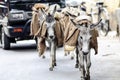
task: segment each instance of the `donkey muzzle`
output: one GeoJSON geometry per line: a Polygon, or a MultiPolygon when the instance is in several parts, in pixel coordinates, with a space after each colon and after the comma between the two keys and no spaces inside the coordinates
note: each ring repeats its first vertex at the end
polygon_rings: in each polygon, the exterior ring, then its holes
{"type": "Polygon", "coordinates": [[[49,36],[49,39],[54,40],[56,38],[53,36],[49,36]]]}
{"type": "Polygon", "coordinates": [[[90,52],[88,52],[82,51],[83,54],[86,55],[90,52]]]}

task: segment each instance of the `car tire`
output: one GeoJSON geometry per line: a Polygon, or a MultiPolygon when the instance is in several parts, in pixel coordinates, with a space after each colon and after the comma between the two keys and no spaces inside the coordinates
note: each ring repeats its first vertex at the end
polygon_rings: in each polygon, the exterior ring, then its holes
{"type": "Polygon", "coordinates": [[[120,29],[118,24],[117,23],[116,33],[117,31],[117,36],[120,36],[120,29]]]}
{"type": "Polygon", "coordinates": [[[7,38],[7,36],[4,32],[3,27],[2,30],[2,36],[1,34],[2,38],[1,40],[2,46],[2,48],[6,50],[10,49],[10,41],[8,36],[7,38]]]}
{"type": "Polygon", "coordinates": [[[1,44],[2,35],[1,37],[2,33],[2,27],[0,25],[0,42],[1,44]]]}

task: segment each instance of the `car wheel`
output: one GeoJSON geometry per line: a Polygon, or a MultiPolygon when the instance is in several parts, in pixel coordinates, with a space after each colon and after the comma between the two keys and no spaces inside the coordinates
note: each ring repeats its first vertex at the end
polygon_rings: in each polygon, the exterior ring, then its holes
{"type": "Polygon", "coordinates": [[[1,41],[2,37],[1,34],[2,36],[2,29],[0,25],[0,44],[2,40],[1,41]]]}
{"type": "Polygon", "coordinates": [[[9,37],[5,36],[7,35],[5,34],[3,28],[2,30],[2,36],[1,34],[2,38],[2,41],[1,39],[2,44],[2,48],[6,50],[10,49],[10,42],[9,37]]]}
{"type": "Polygon", "coordinates": [[[117,31],[117,36],[120,36],[120,32],[119,25],[117,23],[116,33],[117,31]]]}

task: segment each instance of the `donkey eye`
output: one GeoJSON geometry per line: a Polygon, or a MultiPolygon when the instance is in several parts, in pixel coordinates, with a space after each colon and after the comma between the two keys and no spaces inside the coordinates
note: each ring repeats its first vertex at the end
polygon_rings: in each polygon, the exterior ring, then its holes
{"type": "Polygon", "coordinates": [[[90,37],[90,41],[92,38],[93,37],[90,37]]]}
{"type": "Polygon", "coordinates": [[[84,24],[82,23],[80,24],[78,25],[81,26],[84,24]]]}
{"type": "Polygon", "coordinates": [[[80,35],[80,39],[83,39],[82,35],[81,37],[80,35]]]}

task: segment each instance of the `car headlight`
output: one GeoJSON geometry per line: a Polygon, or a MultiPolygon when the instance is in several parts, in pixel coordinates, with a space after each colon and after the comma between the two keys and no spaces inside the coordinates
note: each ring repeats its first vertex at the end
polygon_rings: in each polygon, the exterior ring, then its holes
{"type": "Polygon", "coordinates": [[[12,13],[12,18],[15,19],[24,19],[24,15],[21,13],[14,13],[13,15],[12,13]]]}

